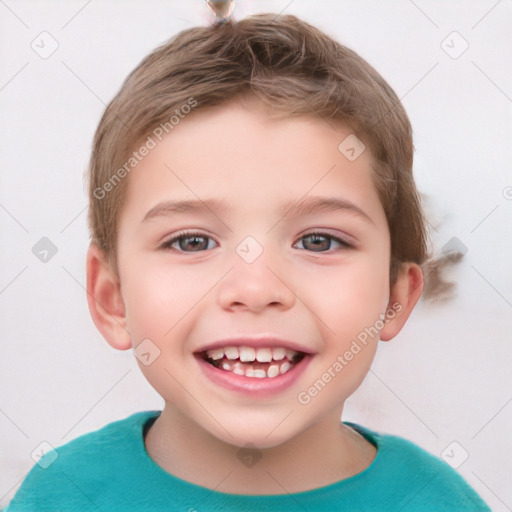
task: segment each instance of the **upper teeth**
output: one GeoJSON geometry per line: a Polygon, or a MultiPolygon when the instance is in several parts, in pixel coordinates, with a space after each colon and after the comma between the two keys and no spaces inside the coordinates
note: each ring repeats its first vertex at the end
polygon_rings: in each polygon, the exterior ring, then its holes
{"type": "Polygon", "coordinates": [[[256,348],[244,346],[239,347],[233,346],[227,346],[229,347],[220,348],[206,351],[208,358],[215,360],[219,360],[225,357],[228,359],[233,360],[239,359],[243,362],[252,362],[256,361],[261,362],[270,362],[274,360],[278,361],[282,360],[286,357],[291,362],[298,353],[298,352],[280,347],[270,348],[256,348]]]}

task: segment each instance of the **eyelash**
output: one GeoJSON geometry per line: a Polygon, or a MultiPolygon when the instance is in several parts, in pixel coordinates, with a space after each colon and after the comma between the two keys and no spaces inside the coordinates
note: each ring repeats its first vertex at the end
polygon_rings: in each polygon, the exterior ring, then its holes
{"type": "MultiPolygon", "coordinates": [[[[172,250],[176,252],[188,254],[186,253],[203,252],[208,249],[197,251],[185,251],[172,248],[172,245],[182,239],[192,238],[196,237],[200,238],[211,239],[211,237],[198,232],[188,231],[184,231],[159,245],[158,249],[168,250],[172,250]]],[[[313,231],[303,235],[298,239],[300,240],[310,236],[324,237],[324,238],[332,240],[340,244],[342,246],[337,250],[350,249],[355,247],[352,244],[340,238],[330,234],[321,232],[313,231]]],[[[331,249],[327,251],[309,251],[318,254],[334,252],[331,249]]]]}

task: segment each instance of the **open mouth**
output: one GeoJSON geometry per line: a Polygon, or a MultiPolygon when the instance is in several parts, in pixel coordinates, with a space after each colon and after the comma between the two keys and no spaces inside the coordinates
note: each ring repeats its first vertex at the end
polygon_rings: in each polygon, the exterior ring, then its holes
{"type": "Polygon", "coordinates": [[[239,347],[233,346],[226,347],[200,352],[198,355],[211,365],[221,370],[242,376],[259,379],[268,378],[274,378],[285,374],[294,368],[305,357],[305,353],[291,350],[279,347],[271,347],[256,348],[244,346],[239,347]]]}

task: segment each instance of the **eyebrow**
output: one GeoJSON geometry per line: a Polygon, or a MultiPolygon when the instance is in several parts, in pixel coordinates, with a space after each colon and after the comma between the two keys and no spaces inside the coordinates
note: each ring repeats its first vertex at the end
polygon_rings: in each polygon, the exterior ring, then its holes
{"type": "MultiPolygon", "coordinates": [[[[320,212],[330,212],[343,211],[352,213],[373,224],[373,220],[365,211],[349,200],[337,197],[321,196],[309,196],[298,201],[291,201],[282,205],[279,211],[280,218],[288,216],[298,217],[320,212]]],[[[142,222],[155,218],[185,212],[197,212],[209,210],[217,216],[217,213],[221,215],[230,211],[228,204],[223,200],[212,198],[205,199],[169,200],[157,204],[148,211],[145,215],[142,222]]]]}

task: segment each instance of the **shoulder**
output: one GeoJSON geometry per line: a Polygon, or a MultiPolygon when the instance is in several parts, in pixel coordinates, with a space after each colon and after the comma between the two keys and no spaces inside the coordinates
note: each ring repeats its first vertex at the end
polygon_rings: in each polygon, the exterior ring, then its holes
{"type": "Polygon", "coordinates": [[[358,425],[347,423],[353,428],[377,446],[377,456],[372,465],[376,475],[386,489],[393,490],[394,495],[400,497],[399,509],[404,511],[456,511],[487,512],[491,510],[459,473],[442,460],[408,440],[397,436],[379,433],[358,425]]]}
{"type": "Polygon", "coordinates": [[[130,465],[126,463],[137,453],[138,443],[142,445],[142,429],[147,420],[158,415],[159,411],[144,411],[132,415],[124,419],[110,423],[99,429],[81,436],[45,454],[31,469],[5,512],[12,512],[26,510],[97,510],[91,488],[96,494],[101,493],[102,489],[112,483],[112,475],[119,471],[125,471],[130,465]]]}

